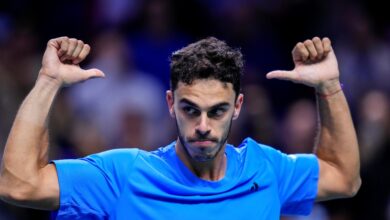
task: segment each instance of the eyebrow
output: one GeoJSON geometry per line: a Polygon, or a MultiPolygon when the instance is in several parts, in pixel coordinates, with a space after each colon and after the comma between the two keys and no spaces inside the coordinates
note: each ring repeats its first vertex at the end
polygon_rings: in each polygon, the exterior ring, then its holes
{"type": "MultiPolygon", "coordinates": [[[[193,102],[185,98],[184,98],[180,100],[179,104],[186,104],[191,105],[191,106],[199,109],[199,106],[193,102]]],[[[220,102],[222,103],[218,103],[210,107],[209,109],[213,109],[223,107],[229,107],[230,105],[230,103],[226,102],[220,102]]]]}

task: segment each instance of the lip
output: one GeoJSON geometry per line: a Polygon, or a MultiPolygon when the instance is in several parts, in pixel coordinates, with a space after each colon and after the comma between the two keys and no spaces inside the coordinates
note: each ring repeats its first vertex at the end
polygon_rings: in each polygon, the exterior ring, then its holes
{"type": "Polygon", "coordinates": [[[196,141],[192,142],[193,145],[206,147],[212,145],[213,143],[213,141],[206,140],[208,141],[196,141]]]}

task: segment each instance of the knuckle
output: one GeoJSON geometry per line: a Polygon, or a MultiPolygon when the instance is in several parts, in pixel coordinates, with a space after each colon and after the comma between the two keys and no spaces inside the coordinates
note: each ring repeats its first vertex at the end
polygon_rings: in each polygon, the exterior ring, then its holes
{"type": "Polygon", "coordinates": [[[317,37],[312,38],[312,41],[315,42],[319,42],[320,40],[320,38],[316,36],[317,37]]]}
{"type": "Polygon", "coordinates": [[[90,46],[89,46],[85,44],[83,47],[82,52],[83,50],[82,54],[83,52],[86,56],[90,51],[91,50],[90,46]]]}
{"type": "Polygon", "coordinates": [[[61,36],[63,37],[59,37],[51,40],[57,41],[61,41],[62,42],[67,41],[70,39],[66,36],[61,36]]]}
{"type": "Polygon", "coordinates": [[[298,43],[297,48],[297,52],[301,54],[307,54],[307,51],[306,46],[302,43],[298,43]]]}
{"type": "Polygon", "coordinates": [[[304,41],[304,45],[308,46],[309,45],[313,42],[312,41],[308,39],[309,40],[306,40],[304,41]]]}

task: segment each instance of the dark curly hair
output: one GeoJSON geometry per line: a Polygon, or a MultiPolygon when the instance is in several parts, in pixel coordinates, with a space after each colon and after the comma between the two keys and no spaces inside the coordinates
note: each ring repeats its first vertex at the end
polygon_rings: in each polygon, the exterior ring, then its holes
{"type": "Polygon", "coordinates": [[[225,42],[213,37],[209,37],[191,44],[173,53],[171,57],[170,72],[170,84],[172,92],[176,89],[179,82],[182,82],[186,84],[190,84],[197,79],[216,79],[222,82],[231,83],[233,84],[233,88],[237,97],[240,91],[240,79],[243,72],[243,56],[239,49],[234,49],[228,46],[225,42]]]}

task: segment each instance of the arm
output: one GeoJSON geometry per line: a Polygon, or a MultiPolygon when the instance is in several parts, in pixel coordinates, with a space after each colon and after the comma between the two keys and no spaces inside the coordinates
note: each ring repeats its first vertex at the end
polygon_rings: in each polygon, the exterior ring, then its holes
{"type": "Polygon", "coordinates": [[[41,69],[37,80],[34,87],[23,102],[16,116],[6,144],[3,156],[0,173],[0,195],[3,200],[16,205],[25,206],[33,208],[53,210],[59,207],[59,188],[56,170],[53,164],[48,164],[48,118],[51,107],[57,93],[63,85],[69,85],[86,80],[93,77],[100,77],[104,76],[102,72],[96,69],[86,70],[81,69],[78,65],[88,54],[90,49],[88,45],[75,39],[70,39],[66,37],[61,37],[49,41],[43,57],[41,69]]]}
{"type": "Polygon", "coordinates": [[[318,140],[315,148],[315,152],[319,159],[320,172],[318,185],[317,200],[326,200],[334,198],[349,197],[356,194],[361,184],[360,174],[360,166],[359,153],[357,139],[347,102],[340,86],[337,60],[331,46],[329,38],[320,39],[316,37],[311,40],[307,40],[303,43],[298,43],[294,48],[292,53],[295,67],[292,71],[273,71],[267,74],[268,79],[274,78],[291,81],[307,85],[315,88],[317,96],[317,100],[319,112],[319,129],[318,140]]]}

